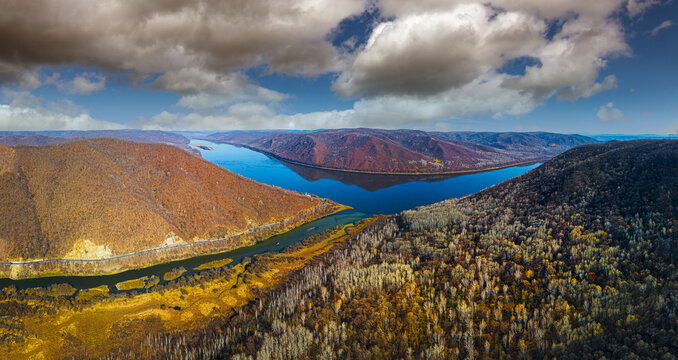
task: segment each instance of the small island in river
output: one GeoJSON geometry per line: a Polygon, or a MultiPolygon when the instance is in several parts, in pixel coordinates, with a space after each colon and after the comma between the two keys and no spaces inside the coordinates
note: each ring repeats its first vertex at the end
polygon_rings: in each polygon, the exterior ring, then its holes
{"type": "Polygon", "coordinates": [[[196,147],[203,150],[212,151],[215,149],[211,147],[206,145],[198,144],[192,144],[192,146],[196,147]]]}

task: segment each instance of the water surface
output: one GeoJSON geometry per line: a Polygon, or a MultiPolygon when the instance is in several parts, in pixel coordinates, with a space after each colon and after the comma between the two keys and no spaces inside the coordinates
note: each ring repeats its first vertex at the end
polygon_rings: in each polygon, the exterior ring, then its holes
{"type": "Polygon", "coordinates": [[[15,280],[5,278],[0,280],[0,288],[13,285],[19,289],[46,287],[55,284],[67,283],[76,288],[80,289],[96,287],[107,284],[112,292],[118,292],[115,287],[117,283],[146,276],[156,276],[161,279],[160,284],[166,283],[162,278],[165,273],[177,267],[184,267],[187,271],[183,276],[201,272],[193,269],[206,263],[227,258],[235,260],[228,266],[232,266],[240,262],[245,258],[264,253],[276,253],[280,252],[289,246],[328,229],[347,224],[354,223],[369,216],[354,210],[348,210],[301,226],[283,234],[275,236],[251,246],[243,247],[227,252],[198,256],[182,260],[173,261],[139,269],[130,270],[110,275],[86,276],[62,276],[15,280]]]}
{"type": "Polygon", "coordinates": [[[454,197],[464,196],[524,173],[540,165],[519,166],[486,172],[465,175],[403,176],[349,173],[317,169],[284,163],[252,150],[227,144],[217,144],[200,140],[193,143],[211,146],[214,150],[199,149],[205,159],[222,166],[232,171],[260,182],[302,192],[314,194],[355,208],[307,224],[287,233],[263,241],[255,245],[217,254],[204,255],[110,275],[49,277],[23,280],[0,279],[0,287],[13,285],[20,289],[49,286],[53,284],[67,283],[79,289],[108,285],[112,292],[116,292],[115,283],[147,276],[157,276],[162,279],[164,273],[180,266],[188,270],[185,276],[200,272],[192,269],[204,263],[227,258],[235,260],[228,266],[233,266],[247,257],[269,252],[276,253],[291,245],[323,231],[338,226],[356,222],[373,214],[391,214],[419,206],[433,203],[454,197]]]}
{"type": "Polygon", "coordinates": [[[195,144],[208,145],[215,150],[200,150],[204,158],[237,173],[263,183],[274,185],[300,192],[308,192],[352,207],[359,211],[370,214],[393,214],[408,209],[474,193],[493,185],[522,174],[537,167],[538,163],[479,173],[458,175],[406,176],[354,173],[317,169],[285,163],[250,149],[227,144],[217,144],[202,140],[193,140],[195,144]]]}

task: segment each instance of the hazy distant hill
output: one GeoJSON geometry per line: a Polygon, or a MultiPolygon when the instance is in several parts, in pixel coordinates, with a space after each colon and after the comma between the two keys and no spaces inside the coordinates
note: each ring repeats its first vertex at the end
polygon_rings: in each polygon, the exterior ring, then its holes
{"type": "Polygon", "coordinates": [[[449,140],[463,141],[490,146],[495,148],[519,152],[530,152],[536,150],[551,154],[559,153],[576,146],[595,142],[595,140],[589,137],[578,135],[567,135],[554,133],[540,132],[444,132],[435,134],[449,140]]]}
{"type": "Polygon", "coordinates": [[[233,131],[228,131],[210,134],[201,134],[196,137],[201,138],[208,139],[215,142],[246,144],[257,140],[266,137],[281,134],[301,134],[310,132],[308,131],[299,131],[277,130],[231,130],[233,131]]]}
{"type": "Polygon", "coordinates": [[[543,160],[554,156],[574,146],[597,142],[585,136],[547,133],[476,133],[462,132],[440,133],[411,130],[339,129],[307,132],[234,132],[216,133],[204,138],[208,140],[247,146],[282,159],[305,165],[341,170],[383,173],[438,173],[481,170],[529,161],[543,160]]]}
{"type": "Polygon", "coordinates": [[[302,270],[286,286],[270,294],[264,301],[241,311],[241,315],[228,318],[224,329],[214,338],[207,335],[193,343],[193,354],[216,344],[225,344],[219,358],[274,358],[294,351],[292,358],[320,358],[325,354],[341,353],[343,358],[426,359],[529,359],[674,358],[678,351],[678,150],[678,140],[618,142],[580,146],[554,158],[533,171],[475,194],[411,210],[367,229],[318,264],[302,270]]]}
{"type": "Polygon", "coordinates": [[[613,140],[622,141],[636,140],[647,139],[674,139],[678,140],[678,133],[673,134],[639,134],[635,135],[623,134],[592,134],[588,136],[602,142],[613,141],[613,140]]]}
{"type": "Polygon", "coordinates": [[[215,238],[240,232],[260,225],[274,223],[322,205],[321,200],[282,189],[258,183],[194,156],[174,146],[133,142],[105,138],[83,140],[48,146],[0,146],[0,259],[106,256],[137,251],[173,242],[215,238]]]}
{"type": "Polygon", "coordinates": [[[78,139],[103,138],[105,137],[138,142],[144,142],[170,144],[191,152],[196,155],[200,155],[200,152],[194,149],[189,146],[190,140],[186,137],[182,135],[168,132],[151,130],[138,130],[130,129],[128,130],[105,130],[83,131],[52,131],[30,132],[26,131],[14,132],[0,132],[0,144],[12,146],[15,145],[45,145],[58,144],[78,139]]]}

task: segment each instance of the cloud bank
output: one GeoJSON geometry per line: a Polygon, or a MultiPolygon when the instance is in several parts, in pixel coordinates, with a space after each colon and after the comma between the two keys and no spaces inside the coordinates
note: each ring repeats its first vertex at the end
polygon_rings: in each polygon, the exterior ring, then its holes
{"type": "Polygon", "coordinates": [[[0,104],[0,131],[23,131],[46,130],[94,130],[123,129],[122,125],[115,123],[97,120],[93,118],[83,109],[67,100],[59,102],[50,102],[45,104],[36,97],[25,91],[18,91],[4,90],[3,94],[9,104],[0,104]]]}
{"type": "MultiPolygon", "coordinates": [[[[140,119],[136,126],[144,128],[183,129],[275,128],[303,128],[361,126],[398,127],[405,126],[420,127],[431,122],[483,114],[499,117],[526,114],[550,97],[572,102],[617,87],[617,78],[612,74],[600,76],[611,58],[630,55],[620,17],[636,17],[659,2],[655,0],[488,0],[308,0],[218,1],[114,0],[102,1],[74,0],[67,3],[54,0],[0,0],[0,84],[26,91],[51,82],[65,94],[88,94],[106,88],[106,77],[98,72],[83,73],[68,81],[40,78],[40,68],[79,65],[109,73],[124,73],[153,88],[182,95],[175,108],[148,119],[140,119]],[[302,114],[280,114],[279,107],[290,95],[262,87],[244,73],[249,69],[263,68],[267,71],[297,76],[336,75],[332,88],[339,97],[356,100],[353,109],[302,114]],[[331,40],[343,20],[377,8],[379,15],[366,43],[356,47],[333,46],[331,40]]],[[[9,124],[8,108],[0,121],[9,124]]],[[[78,126],[110,126],[86,122],[78,126]]]]}

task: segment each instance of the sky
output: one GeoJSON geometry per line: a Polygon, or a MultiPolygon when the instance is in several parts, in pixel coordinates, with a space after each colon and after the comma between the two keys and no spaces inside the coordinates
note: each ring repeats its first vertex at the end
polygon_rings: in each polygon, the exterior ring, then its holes
{"type": "Polygon", "coordinates": [[[0,0],[0,130],[84,130],[129,128],[171,130],[292,129],[350,128],[354,127],[407,128],[442,131],[545,131],[588,134],[678,134],[678,0],[274,0],[68,0],[0,0]]]}

